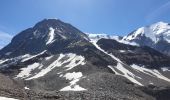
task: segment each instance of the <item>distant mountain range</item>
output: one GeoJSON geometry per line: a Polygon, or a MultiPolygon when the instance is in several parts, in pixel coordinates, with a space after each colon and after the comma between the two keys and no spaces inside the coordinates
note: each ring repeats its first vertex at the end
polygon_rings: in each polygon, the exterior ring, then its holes
{"type": "Polygon", "coordinates": [[[168,33],[170,35],[169,24],[161,22],[152,25],[137,29],[137,30],[124,37],[116,36],[112,36],[105,34],[96,34],[84,33],[70,24],[63,22],[58,19],[44,19],[31,28],[29,28],[16,35],[7,46],[0,50],[0,92],[0,96],[24,100],[57,100],[55,99],[64,100],[91,100],[95,99],[100,100],[168,100],[170,95],[170,50],[168,33]]]}

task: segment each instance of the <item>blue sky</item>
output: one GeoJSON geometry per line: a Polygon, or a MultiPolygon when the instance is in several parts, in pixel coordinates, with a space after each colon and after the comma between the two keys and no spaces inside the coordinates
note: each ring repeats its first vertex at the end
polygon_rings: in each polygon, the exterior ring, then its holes
{"type": "Polygon", "coordinates": [[[102,33],[113,34],[122,36],[127,34],[137,28],[157,22],[162,21],[170,23],[170,0],[1,0],[0,3],[0,48],[9,42],[10,38],[19,32],[23,30],[32,26],[39,21],[45,18],[57,18],[62,20],[71,24],[79,29],[84,32],[97,33],[102,33]]]}

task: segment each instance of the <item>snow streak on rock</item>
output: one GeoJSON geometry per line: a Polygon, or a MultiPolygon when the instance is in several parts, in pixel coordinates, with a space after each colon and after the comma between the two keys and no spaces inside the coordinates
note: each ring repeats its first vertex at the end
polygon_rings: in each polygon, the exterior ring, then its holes
{"type": "Polygon", "coordinates": [[[49,29],[50,30],[48,38],[48,42],[47,40],[46,45],[51,44],[52,43],[54,39],[55,33],[54,34],[55,28],[54,30],[51,26],[49,29]]]}
{"type": "Polygon", "coordinates": [[[137,71],[144,73],[153,77],[156,77],[163,80],[170,82],[170,79],[169,79],[161,74],[158,70],[155,69],[153,70],[142,67],[141,67],[137,65],[134,64],[130,66],[135,69],[137,71]]]}

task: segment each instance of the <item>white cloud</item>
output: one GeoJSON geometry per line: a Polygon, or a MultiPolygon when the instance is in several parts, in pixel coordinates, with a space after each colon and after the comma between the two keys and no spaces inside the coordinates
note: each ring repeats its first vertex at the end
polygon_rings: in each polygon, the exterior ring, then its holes
{"type": "Polygon", "coordinates": [[[0,49],[7,45],[9,43],[10,43],[11,40],[13,36],[7,33],[0,31],[0,49]]]}

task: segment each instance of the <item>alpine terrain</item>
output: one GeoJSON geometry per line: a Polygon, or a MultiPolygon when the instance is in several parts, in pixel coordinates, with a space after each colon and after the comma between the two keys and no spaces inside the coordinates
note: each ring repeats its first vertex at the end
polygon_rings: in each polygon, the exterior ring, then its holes
{"type": "Polygon", "coordinates": [[[70,24],[63,22],[58,19],[44,19],[36,24],[36,25],[17,34],[7,46],[0,50],[0,99],[11,100],[169,100],[170,94],[170,25],[167,23],[161,22],[148,26],[140,28],[126,36],[122,37],[118,36],[110,36],[106,34],[96,34],[84,33],[70,24]]]}

